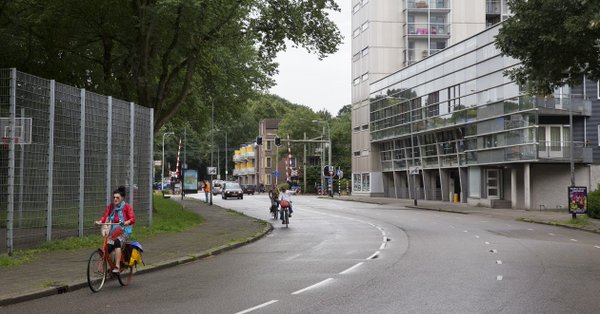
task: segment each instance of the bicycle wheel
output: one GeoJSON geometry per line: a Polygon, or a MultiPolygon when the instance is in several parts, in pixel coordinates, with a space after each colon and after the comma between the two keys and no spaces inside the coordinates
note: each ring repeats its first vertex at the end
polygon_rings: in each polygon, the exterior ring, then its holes
{"type": "Polygon", "coordinates": [[[131,267],[127,266],[123,268],[121,272],[117,278],[121,286],[126,286],[130,284],[132,280],[134,269],[134,267],[131,267]]]}
{"type": "Polygon", "coordinates": [[[93,292],[97,292],[101,290],[105,282],[107,273],[107,261],[103,258],[103,254],[100,250],[96,250],[90,255],[87,267],[87,278],[88,284],[90,288],[93,292]]]}
{"type": "Polygon", "coordinates": [[[286,208],[284,211],[284,217],[286,228],[288,228],[289,220],[289,209],[286,208]]]}

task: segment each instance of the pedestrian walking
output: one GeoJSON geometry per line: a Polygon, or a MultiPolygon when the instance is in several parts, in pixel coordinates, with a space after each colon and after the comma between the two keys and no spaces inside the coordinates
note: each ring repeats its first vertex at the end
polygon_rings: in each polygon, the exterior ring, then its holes
{"type": "Polygon", "coordinates": [[[205,194],[205,202],[208,203],[209,203],[210,185],[208,181],[206,180],[204,180],[204,185],[203,189],[205,194]]]}

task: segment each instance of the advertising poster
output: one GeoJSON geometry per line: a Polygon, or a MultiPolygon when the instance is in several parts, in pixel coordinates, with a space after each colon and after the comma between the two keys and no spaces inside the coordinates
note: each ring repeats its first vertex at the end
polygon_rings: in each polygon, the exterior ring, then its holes
{"type": "Polygon", "coordinates": [[[585,214],[587,211],[587,187],[570,186],[572,187],[568,187],[569,207],[569,212],[577,214],[585,214]]]}
{"type": "Polygon", "coordinates": [[[183,175],[183,190],[187,193],[193,194],[198,192],[198,174],[197,170],[184,170],[183,175]]]}

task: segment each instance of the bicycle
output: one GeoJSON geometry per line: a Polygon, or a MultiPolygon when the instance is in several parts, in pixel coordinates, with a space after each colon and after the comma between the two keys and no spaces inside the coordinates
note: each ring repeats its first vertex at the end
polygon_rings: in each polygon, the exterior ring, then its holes
{"type": "Polygon", "coordinates": [[[274,220],[277,220],[278,216],[279,208],[278,210],[279,204],[278,206],[278,201],[274,200],[271,200],[270,213],[271,213],[274,220]]]}
{"type": "MultiPolygon", "coordinates": [[[[87,279],[90,289],[94,292],[100,291],[104,285],[106,279],[110,279],[117,278],[121,286],[126,286],[130,284],[133,276],[135,265],[130,267],[125,258],[125,249],[122,249],[121,260],[119,261],[121,264],[121,272],[115,276],[112,271],[117,267],[111,255],[108,251],[108,244],[109,232],[105,232],[102,248],[95,250],[89,257],[87,268],[87,279]]],[[[118,223],[100,223],[99,225],[104,226],[121,225],[118,223]]]]}

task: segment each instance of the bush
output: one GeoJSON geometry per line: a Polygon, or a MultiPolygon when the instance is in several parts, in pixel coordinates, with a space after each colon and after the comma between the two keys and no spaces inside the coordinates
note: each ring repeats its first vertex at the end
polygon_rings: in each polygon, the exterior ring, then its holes
{"type": "Polygon", "coordinates": [[[599,185],[596,190],[593,191],[587,194],[587,213],[588,217],[593,218],[600,218],[600,185],[599,185]]]}

